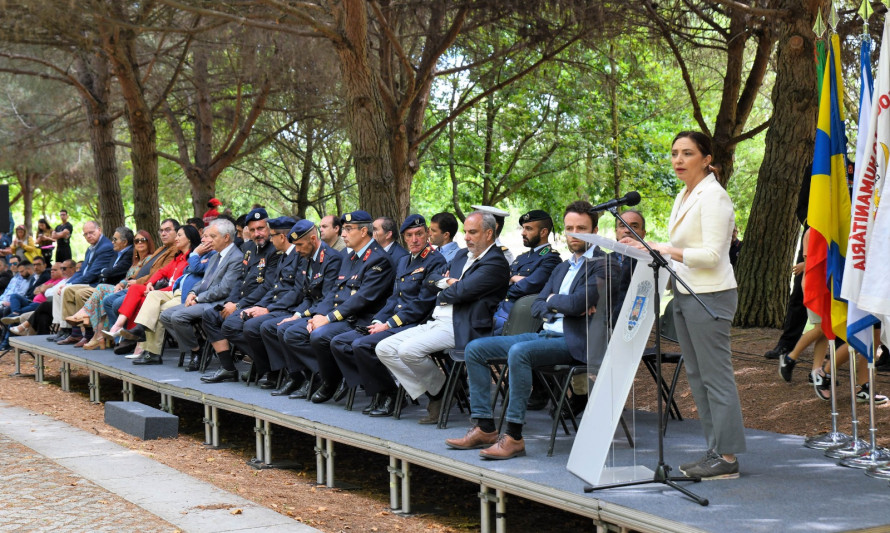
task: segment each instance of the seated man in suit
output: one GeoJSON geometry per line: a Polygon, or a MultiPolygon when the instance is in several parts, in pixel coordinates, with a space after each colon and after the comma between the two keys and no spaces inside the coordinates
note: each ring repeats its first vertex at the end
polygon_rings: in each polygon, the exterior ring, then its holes
{"type": "Polygon", "coordinates": [[[312,403],[323,403],[336,396],[342,381],[342,374],[331,353],[330,342],[336,336],[360,326],[368,326],[373,317],[384,305],[389,297],[395,274],[391,258],[372,237],[372,218],[366,211],[354,211],[343,216],[341,221],[345,243],[353,251],[344,259],[334,289],[314,311],[312,318],[299,320],[296,324],[285,331],[282,340],[287,350],[288,368],[305,367],[319,373],[323,383],[311,397],[312,403]]]}
{"type": "Polygon", "coordinates": [[[445,266],[445,259],[430,245],[425,220],[420,214],[412,214],[405,219],[400,230],[409,252],[398,261],[392,293],[385,305],[374,317],[366,330],[354,330],[343,333],[334,338],[331,344],[331,350],[349,386],[363,385],[366,393],[372,396],[372,401],[361,413],[376,417],[393,415],[398,388],[387,369],[376,357],[375,348],[379,341],[415,326],[427,319],[434,308],[438,289],[428,281],[445,266]]]}
{"type": "MultiPolygon", "coordinates": [[[[567,243],[572,256],[557,267],[532,306],[532,315],[545,321],[542,332],[477,339],[466,346],[465,354],[470,390],[471,415],[477,422],[464,437],[447,439],[445,444],[454,449],[470,449],[485,448],[479,453],[484,459],[508,459],[525,454],[525,443],[522,436],[527,404],[531,390],[533,368],[539,366],[585,362],[588,321],[596,310],[594,306],[599,296],[598,286],[607,287],[609,283],[601,283],[610,273],[610,262],[598,247],[588,251],[588,243],[568,236],[567,243]],[[489,361],[506,357],[508,361],[509,396],[506,414],[507,427],[504,434],[499,438],[492,412],[489,361]]],[[[584,201],[576,201],[566,208],[564,219],[566,233],[596,233],[598,216],[589,212],[592,205],[584,201]]]]}
{"type": "Polygon", "coordinates": [[[394,268],[399,263],[400,259],[409,253],[397,242],[397,238],[395,234],[396,227],[396,223],[391,217],[380,217],[375,219],[372,225],[372,235],[375,241],[391,256],[394,268]]]}
{"type": "Polygon", "coordinates": [[[63,319],[76,311],[80,307],[71,307],[63,310],[63,302],[70,299],[71,295],[82,289],[94,287],[100,283],[102,271],[111,265],[118,256],[110,239],[103,235],[101,226],[95,221],[87,221],[83,226],[83,236],[89,244],[82,267],[72,275],[60,293],[60,297],[56,298],[53,305],[54,315],[58,312],[59,323],[63,325],[55,339],[58,345],[75,344],[84,339],[80,328],[69,328],[63,319]]]}
{"type": "MultiPolygon", "coordinates": [[[[619,254],[614,255],[621,269],[619,291],[612,307],[612,321],[613,325],[616,323],[637,262],[635,259],[619,254]]],[[[620,218],[636,232],[641,238],[645,239],[646,234],[645,223],[645,219],[640,211],[633,209],[628,209],[619,214],[620,218]]],[[[616,241],[620,241],[625,238],[635,238],[625,225],[616,220],[616,241]]]]}
{"type": "MultiPolygon", "coordinates": [[[[205,310],[223,304],[235,285],[241,281],[243,270],[242,258],[235,244],[235,230],[233,222],[222,218],[217,218],[204,231],[204,235],[217,253],[208,263],[203,279],[188,292],[184,303],[166,309],[160,313],[160,321],[176,341],[182,353],[198,352],[199,348],[193,324],[201,319],[205,310]]],[[[237,380],[237,372],[231,357],[227,359],[220,357],[222,367],[212,377],[201,380],[214,382],[226,380],[237,380]]],[[[141,364],[162,364],[161,355],[147,352],[141,364]]]]}
{"type": "MultiPolygon", "coordinates": [[[[216,353],[225,357],[230,357],[231,343],[243,349],[246,345],[244,334],[246,328],[256,329],[258,335],[258,328],[262,321],[269,318],[270,307],[278,301],[279,297],[293,290],[296,282],[302,283],[302,275],[300,254],[296,252],[294,247],[287,237],[296,220],[290,217],[286,216],[268,220],[270,230],[269,241],[276,250],[275,266],[270,270],[267,265],[265,272],[265,281],[258,287],[264,294],[256,303],[229,315],[222,323],[219,332],[222,338],[217,340],[208,330],[206,324],[220,314],[212,309],[205,311],[204,319],[205,331],[216,353]]],[[[267,381],[260,384],[263,388],[268,388],[267,381]]],[[[194,369],[197,370],[198,362],[194,361],[194,369]]],[[[277,376],[271,382],[274,386],[277,376]]],[[[273,313],[281,313],[273,308],[273,313]]]]}
{"type": "Polygon", "coordinates": [[[301,220],[291,228],[288,238],[302,258],[300,280],[293,290],[282,297],[274,306],[276,319],[263,321],[256,332],[252,329],[245,329],[246,349],[256,365],[259,373],[272,372],[276,373],[286,368],[288,373],[287,378],[280,388],[272,392],[272,396],[287,396],[291,399],[304,399],[310,396],[308,374],[309,370],[294,359],[288,365],[285,353],[287,349],[282,339],[289,327],[305,327],[300,320],[311,318],[324,300],[336,287],[343,259],[343,255],[330,246],[321,238],[319,229],[309,220],[301,220]]]}
{"type": "Polygon", "coordinates": [[[386,365],[411,397],[415,399],[426,393],[430,400],[427,408],[428,414],[418,421],[422,424],[437,424],[441,407],[445,376],[429,355],[433,353],[453,348],[462,349],[470,340],[491,335],[493,311],[507,292],[510,274],[509,265],[501,249],[495,245],[496,221],[490,213],[472,212],[465,220],[464,225],[467,248],[461,249],[442,273],[433,276],[427,281],[440,289],[431,319],[425,323],[387,338],[377,344],[376,351],[379,360],[386,365]]]}

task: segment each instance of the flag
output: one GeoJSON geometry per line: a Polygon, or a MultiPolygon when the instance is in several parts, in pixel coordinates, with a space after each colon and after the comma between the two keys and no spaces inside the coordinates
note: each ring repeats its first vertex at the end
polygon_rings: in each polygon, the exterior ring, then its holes
{"type": "MultiPolygon", "coordinates": [[[[877,82],[872,107],[872,123],[869,129],[869,138],[872,142],[866,167],[863,171],[863,185],[869,185],[868,180],[873,180],[871,207],[866,234],[864,273],[858,303],[859,308],[876,315],[887,323],[887,319],[890,314],[890,283],[887,272],[890,261],[890,208],[885,200],[882,204],[882,197],[890,192],[890,188],[885,187],[887,173],[890,168],[890,108],[890,29],[885,18],[885,23],[878,66],[877,82]]],[[[856,195],[864,195],[870,193],[866,187],[856,195]]]]}
{"type": "MultiPolygon", "coordinates": [[[[871,217],[875,173],[875,141],[877,114],[872,115],[873,82],[871,68],[871,40],[867,38],[862,41],[860,56],[860,101],[856,155],[855,163],[850,226],[841,296],[848,301],[847,320],[847,341],[851,347],[868,358],[871,363],[873,359],[873,345],[872,326],[880,321],[875,316],[862,310],[858,305],[865,268],[865,255],[868,224],[871,217]]],[[[885,38],[882,44],[882,50],[890,46],[886,38],[889,27],[885,20],[885,38]]],[[[889,88],[886,77],[882,82],[885,91],[889,88]]]]}
{"type": "Polygon", "coordinates": [[[842,104],[843,100],[843,87],[841,76],[839,37],[832,34],[829,49],[828,61],[822,80],[808,211],[808,222],[810,226],[805,276],[804,301],[806,306],[821,317],[823,331],[830,340],[839,337],[846,340],[846,302],[840,299],[844,265],[850,225],[850,198],[847,186],[845,161],[846,141],[842,104]]]}

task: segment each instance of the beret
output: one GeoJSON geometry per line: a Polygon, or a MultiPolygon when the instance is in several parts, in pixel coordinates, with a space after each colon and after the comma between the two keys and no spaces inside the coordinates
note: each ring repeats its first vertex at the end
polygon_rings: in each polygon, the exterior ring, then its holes
{"type": "Polygon", "coordinates": [[[253,221],[258,221],[263,220],[269,218],[267,213],[265,209],[260,207],[252,209],[248,214],[246,218],[246,223],[249,223],[253,221]]]}
{"type": "Polygon", "coordinates": [[[403,233],[409,229],[414,228],[422,227],[426,227],[426,223],[425,219],[422,215],[418,214],[411,214],[404,220],[400,228],[400,233],[403,233]]]}
{"type": "Polygon", "coordinates": [[[315,230],[315,224],[310,221],[305,219],[301,219],[292,226],[288,235],[289,242],[294,242],[304,237],[315,230]]]}
{"type": "Polygon", "coordinates": [[[341,218],[341,224],[352,223],[372,223],[373,219],[370,214],[365,211],[361,210],[357,210],[350,213],[344,214],[341,218]]]}
{"type": "Polygon", "coordinates": [[[541,210],[533,210],[524,214],[519,218],[519,222],[520,226],[530,222],[553,219],[548,212],[541,210]]]}
{"type": "Polygon", "coordinates": [[[269,219],[268,223],[271,229],[278,230],[283,230],[287,231],[291,229],[297,221],[293,218],[288,216],[283,216],[277,218],[269,219]]]}

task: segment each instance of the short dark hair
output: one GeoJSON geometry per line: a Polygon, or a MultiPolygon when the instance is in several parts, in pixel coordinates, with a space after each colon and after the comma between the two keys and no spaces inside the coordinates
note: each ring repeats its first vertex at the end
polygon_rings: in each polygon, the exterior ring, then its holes
{"type": "Polygon", "coordinates": [[[59,213],[63,213],[68,214],[68,213],[67,209],[61,209],[60,208],[59,213]]]}
{"type": "Polygon", "coordinates": [[[590,202],[583,200],[578,200],[571,203],[566,207],[563,217],[570,213],[574,213],[588,215],[592,221],[592,228],[597,228],[598,225],[599,213],[590,213],[593,206],[590,202]]]}
{"type": "Polygon", "coordinates": [[[397,228],[395,220],[389,217],[378,217],[377,220],[381,220],[381,226],[384,232],[391,232],[395,238],[397,234],[397,228]]]}
{"type": "Polygon", "coordinates": [[[457,219],[452,213],[446,212],[441,212],[434,215],[429,222],[436,223],[441,232],[449,234],[449,238],[453,240],[459,229],[459,225],[457,219]]]}
{"type": "Polygon", "coordinates": [[[641,229],[645,231],[646,224],[646,220],[643,214],[637,209],[633,208],[629,208],[624,210],[619,214],[622,215],[626,213],[633,213],[640,217],[642,221],[642,225],[641,229]]]}
{"type": "Polygon", "coordinates": [[[192,225],[198,228],[199,229],[203,230],[205,226],[202,218],[196,217],[191,217],[193,218],[188,218],[186,222],[187,225],[192,225]]]}
{"type": "Polygon", "coordinates": [[[180,224],[177,219],[171,218],[166,218],[161,221],[160,225],[162,225],[168,222],[172,223],[174,227],[174,231],[178,231],[179,227],[180,229],[180,224]]]}
{"type": "Polygon", "coordinates": [[[38,261],[42,263],[46,264],[46,262],[42,256],[36,256],[32,261],[32,262],[36,262],[38,261]]]}
{"type": "Polygon", "coordinates": [[[342,230],[341,216],[339,215],[326,215],[332,217],[332,224],[331,222],[332,227],[334,227],[338,229],[338,234],[340,234],[342,230]]]}
{"type": "Polygon", "coordinates": [[[32,265],[31,261],[30,261],[26,259],[22,259],[18,264],[18,266],[30,266],[32,265]]]}

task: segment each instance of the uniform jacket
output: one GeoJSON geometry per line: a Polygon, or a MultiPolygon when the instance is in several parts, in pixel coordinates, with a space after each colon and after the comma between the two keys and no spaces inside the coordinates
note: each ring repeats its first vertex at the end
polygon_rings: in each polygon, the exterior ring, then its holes
{"type": "MultiPolygon", "coordinates": [[[[304,262],[303,281],[299,287],[295,287],[295,291],[292,295],[293,303],[286,304],[288,309],[296,305],[294,312],[309,318],[315,314],[315,310],[334,289],[337,284],[337,280],[345,255],[321,241],[316,257],[304,262]]],[[[288,302],[279,301],[279,305],[284,305],[288,302]]]]}
{"type": "Polygon", "coordinates": [[[298,252],[294,249],[289,254],[284,251],[277,251],[278,260],[274,272],[267,269],[267,273],[271,273],[264,282],[264,286],[267,287],[265,295],[254,305],[268,309],[274,304],[284,295],[293,291],[297,284],[302,282],[303,274],[302,264],[304,261],[298,252]]]}
{"type": "Polygon", "coordinates": [[[242,261],[242,278],[239,283],[234,286],[226,301],[236,303],[239,309],[250,307],[260,300],[269,287],[263,287],[267,273],[274,273],[280,257],[277,253],[277,249],[268,241],[263,248],[259,249],[253,241],[245,245],[242,261]]]}
{"type": "Polygon", "coordinates": [[[347,320],[351,322],[368,322],[385,304],[390,295],[395,274],[390,256],[372,239],[369,246],[359,258],[355,250],[344,259],[333,290],[316,309],[314,313],[326,315],[331,322],[347,320]]]}
{"type": "Polygon", "coordinates": [[[442,270],[446,262],[441,254],[428,244],[416,257],[412,258],[410,253],[401,258],[395,271],[395,279],[391,295],[382,309],[374,316],[372,321],[377,321],[388,324],[391,329],[416,325],[426,320],[434,308],[438,291],[437,287],[426,282],[429,278],[442,270]]]}

